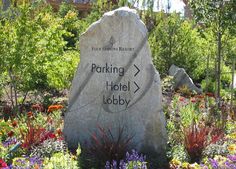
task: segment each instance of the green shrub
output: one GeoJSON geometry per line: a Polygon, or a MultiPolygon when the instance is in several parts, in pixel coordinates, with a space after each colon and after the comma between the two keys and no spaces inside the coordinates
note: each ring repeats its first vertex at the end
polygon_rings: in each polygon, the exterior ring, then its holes
{"type": "Polygon", "coordinates": [[[196,68],[198,68],[203,59],[204,52],[203,48],[205,41],[200,35],[197,29],[193,28],[193,24],[191,21],[182,19],[177,13],[165,14],[162,12],[158,12],[160,13],[153,14],[152,22],[157,25],[151,30],[149,37],[149,42],[152,53],[154,63],[157,69],[160,73],[162,77],[163,76],[168,74],[168,70],[172,64],[185,68],[188,73],[195,79],[199,78],[200,75],[196,74],[196,68]]]}
{"type": "Polygon", "coordinates": [[[78,166],[78,162],[77,162],[75,157],[71,156],[69,153],[65,153],[59,152],[61,153],[57,153],[53,155],[50,159],[46,159],[44,162],[44,168],[51,169],[76,169],[80,168],[78,166]]]}

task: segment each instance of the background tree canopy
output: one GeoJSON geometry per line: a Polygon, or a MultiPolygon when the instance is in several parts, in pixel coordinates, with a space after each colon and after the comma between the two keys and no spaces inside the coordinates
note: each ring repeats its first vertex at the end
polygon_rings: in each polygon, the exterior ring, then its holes
{"type": "MultiPolygon", "coordinates": [[[[33,3],[26,1],[11,1],[12,6],[5,11],[1,11],[0,17],[0,68],[0,75],[1,85],[12,99],[12,104],[17,105],[17,98],[31,91],[51,91],[69,88],[79,60],[79,37],[90,25],[101,17],[106,12],[123,5],[127,5],[133,8],[133,4],[126,1],[112,1],[105,3],[100,0],[93,4],[91,10],[84,15],[72,5],[66,2],[62,3],[58,11],[53,11],[49,4],[40,0],[33,3]],[[10,86],[10,90],[6,89],[10,86]]],[[[193,79],[196,82],[202,83],[202,87],[211,91],[215,90],[215,82],[217,63],[220,61],[220,68],[221,74],[220,79],[222,88],[229,87],[231,78],[229,73],[232,66],[232,61],[235,57],[235,34],[236,0],[226,1],[206,1],[200,0],[188,1],[193,13],[193,19],[188,19],[183,17],[178,13],[153,12],[153,1],[149,1],[145,4],[149,4],[147,10],[138,10],[149,31],[149,37],[148,39],[152,53],[154,63],[162,78],[168,75],[168,70],[172,64],[185,68],[187,72],[193,79]],[[206,84],[206,77],[210,82],[206,84]],[[220,39],[220,47],[218,42],[220,39]],[[221,56],[220,60],[217,56],[221,56]]]]}

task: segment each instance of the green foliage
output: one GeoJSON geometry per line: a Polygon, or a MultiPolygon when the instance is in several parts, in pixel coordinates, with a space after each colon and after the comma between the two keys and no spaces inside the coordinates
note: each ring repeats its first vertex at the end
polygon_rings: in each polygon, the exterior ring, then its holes
{"type": "Polygon", "coordinates": [[[62,18],[66,16],[69,11],[75,11],[76,13],[76,11],[73,5],[67,2],[62,2],[60,5],[58,13],[60,16],[61,18],[62,16],[62,18]]]}
{"type": "Polygon", "coordinates": [[[162,90],[163,94],[167,94],[173,92],[174,91],[174,87],[173,89],[174,82],[173,78],[174,77],[168,76],[163,79],[162,80],[162,90]]]}
{"type": "Polygon", "coordinates": [[[219,1],[211,0],[206,1],[200,0],[190,0],[190,5],[193,11],[195,17],[197,21],[199,21],[207,25],[208,26],[212,26],[217,25],[223,28],[223,30],[230,27],[230,28],[235,29],[231,26],[236,23],[235,20],[236,14],[235,16],[236,5],[236,1],[234,0],[227,1],[223,0],[217,0],[219,1]]]}
{"type": "Polygon", "coordinates": [[[189,159],[188,155],[185,150],[185,147],[183,145],[177,144],[178,145],[174,145],[171,150],[171,159],[176,159],[183,162],[185,161],[189,161],[189,159]]]}
{"type": "Polygon", "coordinates": [[[149,41],[152,52],[153,57],[153,61],[155,65],[160,72],[162,76],[167,74],[169,69],[172,64],[185,68],[188,73],[189,73],[191,77],[198,78],[198,76],[194,73],[199,64],[203,58],[202,57],[204,56],[202,48],[204,41],[199,35],[197,29],[193,28],[193,25],[191,21],[181,19],[179,15],[175,13],[171,14],[158,13],[155,17],[154,22],[157,26],[153,28],[153,29],[150,33],[149,37],[149,41]]]}
{"type": "Polygon", "coordinates": [[[215,79],[211,78],[206,79],[202,80],[201,85],[201,86],[204,92],[205,91],[214,93],[215,89],[215,79]]]}
{"type": "Polygon", "coordinates": [[[189,104],[185,106],[180,109],[180,113],[181,123],[183,127],[183,128],[188,127],[191,125],[192,121],[198,121],[199,117],[199,115],[195,108],[195,106],[191,104],[189,104]]]}
{"type": "Polygon", "coordinates": [[[75,69],[76,69],[79,62],[79,53],[78,51],[70,50],[71,51],[67,51],[61,56],[59,57],[61,58],[50,63],[50,65],[47,70],[47,73],[48,85],[58,90],[63,89],[68,86],[73,79],[75,69]]]}
{"type": "Polygon", "coordinates": [[[61,153],[57,153],[53,155],[50,159],[46,159],[44,162],[44,167],[50,169],[77,169],[79,168],[78,165],[77,161],[68,153],[64,153],[60,152],[61,153]]]}
{"type": "Polygon", "coordinates": [[[146,167],[146,163],[148,162],[134,161],[129,161],[127,164],[127,165],[126,169],[135,169],[133,168],[138,169],[142,169],[146,167]]]}
{"type": "Polygon", "coordinates": [[[54,89],[63,89],[69,87],[71,81],[75,70],[79,61],[79,52],[75,50],[71,50],[64,51],[67,43],[63,37],[67,35],[76,38],[73,40],[77,41],[76,37],[77,33],[73,34],[69,32],[77,27],[72,24],[77,18],[73,13],[70,15],[66,15],[65,18],[60,18],[50,10],[50,8],[39,9],[41,6],[29,6],[27,5],[12,9],[20,13],[12,18],[5,18],[1,20],[0,27],[0,38],[1,42],[0,46],[3,50],[0,51],[0,65],[1,69],[0,72],[1,86],[5,88],[9,87],[13,92],[8,94],[12,102],[12,106],[18,106],[21,102],[19,104],[18,96],[21,94],[26,95],[30,91],[38,90],[37,92],[54,89]],[[14,100],[12,99],[14,94],[14,100]]]}
{"type": "Polygon", "coordinates": [[[4,147],[1,142],[1,138],[0,141],[0,159],[5,159],[8,151],[6,150],[8,149],[4,147]]]}

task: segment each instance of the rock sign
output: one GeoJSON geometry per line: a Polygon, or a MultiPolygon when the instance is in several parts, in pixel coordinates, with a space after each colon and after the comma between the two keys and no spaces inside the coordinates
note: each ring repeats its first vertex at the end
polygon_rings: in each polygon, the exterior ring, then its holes
{"type": "Polygon", "coordinates": [[[162,98],[161,85],[159,74],[154,68],[147,39],[147,30],[144,24],[134,10],[126,7],[123,7],[116,10],[105,13],[101,19],[91,25],[85,33],[80,36],[80,63],[72,83],[69,100],[69,105],[68,110],[65,116],[64,135],[69,147],[73,149],[77,147],[79,142],[82,146],[90,140],[92,132],[97,130],[98,126],[111,129],[114,137],[118,137],[118,128],[125,128],[125,133],[130,136],[133,135],[132,144],[134,148],[147,154],[157,155],[160,159],[164,154],[167,136],[166,137],[165,120],[162,110],[161,102],[162,98]]]}

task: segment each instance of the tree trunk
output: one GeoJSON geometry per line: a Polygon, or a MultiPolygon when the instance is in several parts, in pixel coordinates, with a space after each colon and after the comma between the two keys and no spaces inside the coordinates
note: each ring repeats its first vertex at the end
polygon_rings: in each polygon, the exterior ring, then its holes
{"type": "Polygon", "coordinates": [[[11,1],[9,0],[2,0],[2,4],[3,4],[2,10],[5,11],[10,7],[11,3],[11,1]]]}
{"type": "Polygon", "coordinates": [[[217,96],[218,107],[220,107],[220,99],[221,101],[220,96],[220,92],[221,76],[221,57],[222,41],[222,36],[220,30],[218,33],[218,43],[217,41],[218,45],[217,43],[218,48],[217,55],[217,93],[216,98],[217,96]]]}
{"type": "Polygon", "coordinates": [[[231,92],[231,97],[230,108],[230,112],[232,112],[233,103],[234,93],[234,83],[235,79],[234,79],[235,65],[235,58],[233,58],[232,69],[232,79],[231,92]]]}

